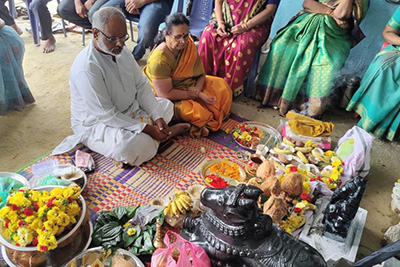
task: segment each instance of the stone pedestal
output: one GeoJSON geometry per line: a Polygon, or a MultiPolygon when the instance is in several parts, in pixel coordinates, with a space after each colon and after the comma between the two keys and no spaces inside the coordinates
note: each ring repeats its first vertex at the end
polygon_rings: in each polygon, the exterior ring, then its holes
{"type": "Polygon", "coordinates": [[[324,212],[330,200],[330,197],[324,197],[318,199],[316,203],[317,207],[316,214],[307,221],[301,234],[300,235],[299,239],[314,247],[322,255],[329,266],[344,266],[345,261],[350,265],[355,261],[363,230],[366,222],[367,212],[365,209],[359,208],[355,217],[352,221],[350,225],[346,239],[343,240],[343,242],[337,241],[337,238],[323,235],[323,226],[322,221],[324,216],[324,212]]]}

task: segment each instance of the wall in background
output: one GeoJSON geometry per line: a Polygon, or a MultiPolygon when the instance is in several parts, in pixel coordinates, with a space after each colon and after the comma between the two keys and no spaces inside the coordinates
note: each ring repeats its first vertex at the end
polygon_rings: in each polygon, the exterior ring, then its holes
{"type": "MultiPolygon", "coordinates": [[[[355,75],[362,76],[362,75],[376,54],[380,49],[383,43],[383,40],[381,34],[384,27],[398,6],[386,3],[384,0],[371,0],[371,2],[367,15],[360,25],[366,37],[363,41],[353,48],[342,72],[355,75]]],[[[290,19],[302,9],[303,0],[281,0],[281,2],[272,27],[270,38],[273,38],[278,30],[286,25],[290,19]]]]}

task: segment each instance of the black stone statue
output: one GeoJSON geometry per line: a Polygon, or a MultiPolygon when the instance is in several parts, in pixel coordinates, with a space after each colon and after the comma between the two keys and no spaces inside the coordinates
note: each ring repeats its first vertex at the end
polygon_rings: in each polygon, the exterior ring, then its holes
{"type": "Polygon", "coordinates": [[[325,224],[324,234],[331,238],[340,240],[341,241],[346,238],[348,229],[358,210],[362,197],[367,185],[367,180],[360,176],[351,179],[346,183],[335,191],[325,211],[325,215],[323,220],[324,226],[325,224]]]}
{"type": "Polygon", "coordinates": [[[303,242],[295,240],[292,236],[274,226],[270,217],[261,213],[257,205],[258,198],[263,192],[256,187],[241,184],[236,187],[227,187],[223,189],[215,189],[207,188],[202,191],[201,198],[201,203],[208,208],[198,219],[186,218],[181,235],[186,239],[203,247],[212,261],[213,266],[238,267],[264,267],[268,266],[275,267],[315,267],[326,266],[324,259],[315,249],[303,242]]]}

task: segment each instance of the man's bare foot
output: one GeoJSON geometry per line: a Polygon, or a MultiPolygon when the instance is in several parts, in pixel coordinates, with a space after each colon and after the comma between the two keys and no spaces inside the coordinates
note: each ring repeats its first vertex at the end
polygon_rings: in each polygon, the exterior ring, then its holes
{"type": "Polygon", "coordinates": [[[190,124],[188,123],[179,123],[170,127],[170,129],[172,133],[170,138],[172,138],[179,135],[186,133],[190,128],[190,124]]]}
{"type": "Polygon", "coordinates": [[[54,37],[55,36],[50,36],[46,42],[44,47],[43,49],[43,53],[50,53],[54,51],[55,49],[55,45],[56,41],[54,37]]]}
{"type": "Polygon", "coordinates": [[[208,136],[209,134],[209,129],[208,129],[205,127],[203,127],[201,131],[201,135],[204,137],[208,136]]]}
{"type": "Polygon", "coordinates": [[[19,28],[21,27],[19,27],[15,24],[9,26],[11,27],[20,35],[22,35],[23,31],[19,28]]]}
{"type": "Polygon", "coordinates": [[[113,163],[116,168],[122,168],[124,165],[125,164],[121,161],[119,161],[112,159],[113,163]]]}

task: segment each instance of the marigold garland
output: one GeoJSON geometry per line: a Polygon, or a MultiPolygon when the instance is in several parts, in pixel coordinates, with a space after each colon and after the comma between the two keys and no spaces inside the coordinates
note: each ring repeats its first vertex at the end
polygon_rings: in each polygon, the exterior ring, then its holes
{"type": "Polygon", "coordinates": [[[51,192],[45,191],[38,191],[29,189],[21,189],[10,196],[5,207],[0,210],[0,218],[4,227],[2,233],[3,236],[16,246],[36,246],[39,251],[43,252],[55,249],[58,245],[56,237],[74,225],[81,209],[77,201],[80,195],[80,187],[76,185],[72,185],[64,188],[54,188],[51,192]]]}

